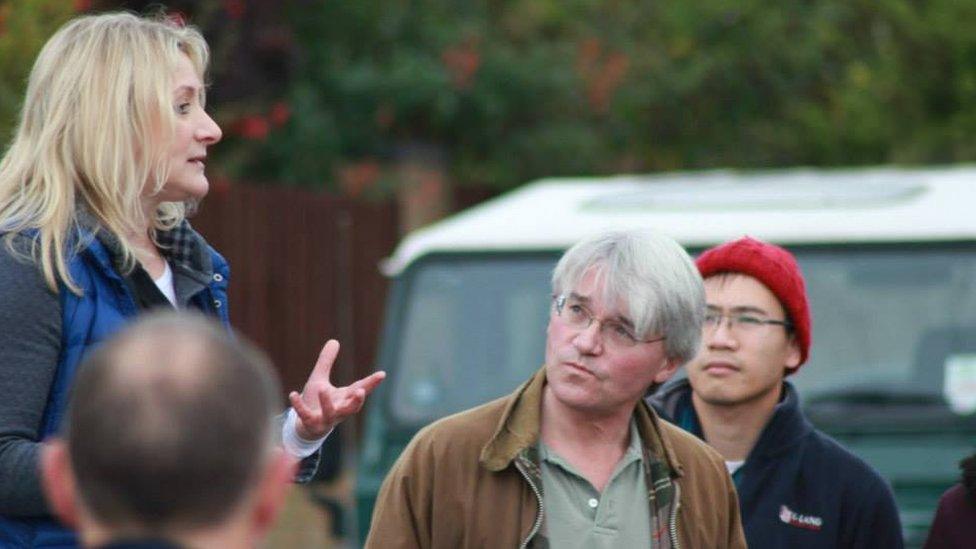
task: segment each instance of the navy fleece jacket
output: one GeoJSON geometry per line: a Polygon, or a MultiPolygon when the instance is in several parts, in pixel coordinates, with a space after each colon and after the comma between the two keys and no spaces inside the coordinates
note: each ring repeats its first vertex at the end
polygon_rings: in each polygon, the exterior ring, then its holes
{"type": "MultiPolygon", "coordinates": [[[[790,383],[784,382],[783,397],[743,465],[733,477],[737,488],[744,529],[749,547],[754,549],[775,548],[803,549],[848,548],[902,548],[904,542],[898,514],[892,493],[886,481],[870,466],[831,438],[813,428],[800,409],[798,394],[790,383]]],[[[697,415],[692,404],[690,383],[685,378],[665,385],[648,399],[648,403],[664,418],[703,438],[697,415]]]]}

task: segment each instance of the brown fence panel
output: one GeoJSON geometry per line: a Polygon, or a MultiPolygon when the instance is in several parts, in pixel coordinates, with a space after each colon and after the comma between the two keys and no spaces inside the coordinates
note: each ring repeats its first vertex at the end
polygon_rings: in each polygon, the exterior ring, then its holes
{"type": "Polygon", "coordinates": [[[213,189],[191,222],[231,264],[230,311],[232,324],[268,353],[281,374],[285,390],[300,389],[326,339],[337,338],[343,346],[332,378],[343,385],[372,371],[385,298],[386,282],[377,269],[378,262],[392,252],[397,239],[397,215],[393,200],[381,202],[357,201],[308,190],[240,185],[213,189]]]}

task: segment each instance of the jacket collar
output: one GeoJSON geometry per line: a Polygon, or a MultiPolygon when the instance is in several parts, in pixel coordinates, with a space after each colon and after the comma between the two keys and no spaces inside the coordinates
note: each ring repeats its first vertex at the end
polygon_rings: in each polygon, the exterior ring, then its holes
{"type": "Polygon", "coordinates": [[[156,239],[161,251],[173,265],[174,269],[181,270],[187,275],[197,279],[201,284],[206,284],[213,274],[214,268],[212,257],[208,246],[200,235],[193,229],[187,220],[183,219],[180,224],[168,231],[158,231],[156,239]]]}
{"type": "MultiPolygon", "coordinates": [[[[543,389],[547,380],[544,366],[528,381],[521,386],[509,397],[493,435],[482,449],[479,462],[488,470],[496,472],[507,468],[520,452],[535,445],[538,440],[541,422],[541,404],[543,389]]],[[[660,418],[641,400],[635,410],[635,417],[644,448],[653,455],[662,458],[673,476],[683,476],[683,470],[670,441],[659,426],[660,418]]]]}
{"type": "MultiPolygon", "coordinates": [[[[202,284],[208,283],[214,272],[213,260],[209,252],[209,248],[201,236],[193,229],[185,218],[177,226],[170,230],[157,232],[156,239],[161,253],[167,260],[173,269],[182,273],[202,284]]],[[[125,273],[122,246],[115,234],[104,229],[93,214],[85,207],[79,207],[76,217],[76,223],[80,241],[85,248],[93,235],[104,248],[109,257],[97,257],[102,262],[110,262],[112,267],[118,272],[125,273]]]]}
{"type": "Polygon", "coordinates": [[[771,456],[782,452],[794,445],[814,429],[801,410],[799,396],[794,386],[789,381],[784,381],[782,399],[776,406],[772,417],[765,427],[750,456],[771,456]]]}
{"type": "MultiPolygon", "coordinates": [[[[798,393],[790,382],[784,380],[782,400],[776,405],[772,416],[764,428],[754,448],[750,453],[749,458],[774,455],[788,449],[814,429],[802,412],[798,393]]],[[[667,383],[657,394],[647,399],[649,404],[669,420],[679,423],[681,416],[691,414],[696,424],[698,420],[691,402],[691,387],[687,377],[667,383]]],[[[693,434],[702,437],[700,431],[693,434]]]]}
{"type": "Polygon", "coordinates": [[[541,401],[546,379],[544,366],[527,382],[522,385],[508,398],[501,417],[492,436],[482,450],[479,462],[489,470],[495,472],[505,469],[521,451],[536,444],[538,440],[541,422],[541,401]]]}

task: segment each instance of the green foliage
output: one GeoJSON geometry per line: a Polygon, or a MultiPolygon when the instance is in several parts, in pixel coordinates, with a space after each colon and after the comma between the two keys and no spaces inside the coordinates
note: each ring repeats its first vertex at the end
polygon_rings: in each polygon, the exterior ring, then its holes
{"type": "MultiPolygon", "coordinates": [[[[689,3],[646,0],[378,0],[335,1],[292,0],[272,9],[245,0],[181,0],[173,7],[188,11],[207,33],[214,50],[214,113],[225,130],[225,141],[214,152],[217,175],[290,184],[339,187],[350,193],[383,192],[395,183],[393,167],[399,158],[419,151],[443,162],[454,182],[507,188],[537,177],[698,168],[976,161],[976,3],[947,0],[697,0],[689,3]],[[272,67],[270,72],[247,73],[248,67],[272,67]],[[247,88],[248,83],[264,81],[265,88],[247,88]]],[[[29,65],[42,42],[71,11],[70,4],[56,0],[15,0],[0,4],[0,133],[8,133],[29,65]]]]}
{"type": "Polygon", "coordinates": [[[950,1],[866,0],[698,0],[694,2],[657,2],[649,0],[514,0],[471,3],[457,0],[362,0],[355,2],[300,2],[290,14],[302,56],[288,100],[297,116],[277,133],[276,154],[256,154],[254,163],[270,162],[283,180],[320,182],[351,161],[385,164],[409,143],[434,144],[444,150],[455,181],[509,187],[539,176],[694,168],[976,161],[976,16],[976,3],[950,1]]]}
{"type": "Polygon", "coordinates": [[[74,13],[75,9],[73,3],[62,0],[0,0],[0,145],[0,149],[4,148],[12,136],[29,73],[35,58],[48,37],[74,13]]]}

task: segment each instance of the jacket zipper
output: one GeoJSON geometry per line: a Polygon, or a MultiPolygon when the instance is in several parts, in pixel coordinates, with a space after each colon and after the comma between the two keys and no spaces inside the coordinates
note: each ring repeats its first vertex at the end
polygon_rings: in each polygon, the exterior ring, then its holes
{"type": "Polygon", "coordinates": [[[537,534],[543,519],[543,504],[541,495],[537,487],[530,478],[528,474],[524,471],[522,466],[516,458],[515,464],[517,469],[529,485],[531,488],[536,498],[538,506],[538,514],[535,522],[527,537],[522,542],[519,547],[521,549],[525,549],[532,538],[537,534]]]}
{"type": "Polygon", "coordinates": [[[669,528],[673,549],[680,549],[677,533],[677,514],[680,507],[680,485],[676,482],[674,483],[675,491],[674,505],[671,512],[669,528]]]}

